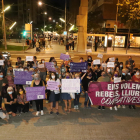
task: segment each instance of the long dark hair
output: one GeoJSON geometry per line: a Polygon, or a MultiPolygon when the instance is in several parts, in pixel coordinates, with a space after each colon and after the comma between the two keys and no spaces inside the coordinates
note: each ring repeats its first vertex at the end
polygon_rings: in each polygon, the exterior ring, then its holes
{"type": "Polygon", "coordinates": [[[51,73],[52,74],[53,73],[55,76],[55,81],[58,79],[56,73],[54,72],[51,72],[49,76],[52,81],[51,73]]]}
{"type": "Polygon", "coordinates": [[[23,94],[25,94],[25,89],[24,91],[23,87],[19,87],[17,91],[17,95],[19,95],[21,94],[19,93],[21,88],[23,90],[23,94]]]}

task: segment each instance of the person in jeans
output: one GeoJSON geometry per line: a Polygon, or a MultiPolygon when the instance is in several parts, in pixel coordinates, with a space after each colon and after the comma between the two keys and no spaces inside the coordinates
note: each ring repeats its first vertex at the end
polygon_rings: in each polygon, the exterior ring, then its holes
{"type": "Polygon", "coordinates": [[[80,93],[75,93],[74,105],[74,109],[79,109],[79,101],[80,95],[82,91],[81,82],[80,75],[79,74],[75,74],[75,79],[80,79],[80,93]]]}
{"type": "MultiPolygon", "coordinates": [[[[38,73],[34,75],[34,79],[31,84],[31,87],[36,87],[45,86],[44,82],[41,80],[40,79],[40,75],[38,73]]],[[[36,111],[36,116],[40,115],[39,114],[39,110],[41,110],[41,115],[44,115],[43,108],[43,99],[39,100],[35,100],[37,112],[36,111]]]]}

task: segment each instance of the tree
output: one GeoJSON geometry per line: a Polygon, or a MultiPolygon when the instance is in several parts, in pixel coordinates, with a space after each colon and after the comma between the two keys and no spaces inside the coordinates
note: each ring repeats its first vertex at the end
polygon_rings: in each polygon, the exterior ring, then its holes
{"type": "Polygon", "coordinates": [[[126,53],[127,53],[128,45],[130,41],[130,29],[133,28],[139,28],[140,24],[140,1],[138,0],[120,0],[120,3],[118,3],[119,9],[118,17],[121,22],[125,24],[125,26],[129,28],[128,36],[127,45],[126,53]]]}
{"type": "Polygon", "coordinates": [[[88,30],[87,28],[88,32],[92,32],[97,33],[101,32],[102,24],[104,21],[102,16],[102,12],[100,11],[96,11],[94,12],[90,12],[88,15],[88,30]]]}
{"type": "Polygon", "coordinates": [[[74,28],[69,32],[72,33],[77,33],[78,31],[78,29],[75,25],[74,28]]]}
{"type": "Polygon", "coordinates": [[[61,25],[56,24],[55,29],[57,32],[57,33],[61,35],[63,33],[64,29],[61,25]]]}

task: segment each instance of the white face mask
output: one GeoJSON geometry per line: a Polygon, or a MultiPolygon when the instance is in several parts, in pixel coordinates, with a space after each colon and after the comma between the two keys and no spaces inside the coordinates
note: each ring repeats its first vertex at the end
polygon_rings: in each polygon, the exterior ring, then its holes
{"type": "Polygon", "coordinates": [[[51,76],[53,80],[54,78],[55,80],[55,76],[51,76]]]}
{"type": "Polygon", "coordinates": [[[109,72],[112,70],[108,69],[108,73],[109,72]]]}
{"type": "Polygon", "coordinates": [[[136,75],[139,75],[139,72],[136,72],[136,75]]]}
{"type": "Polygon", "coordinates": [[[42,63],[45,63],[45,61],[42,61],[42,63]]]}
{"type": "Polygon", "coordinates": [[[123,67],[123,65],[120,65],[120,67],[123,67]]]}

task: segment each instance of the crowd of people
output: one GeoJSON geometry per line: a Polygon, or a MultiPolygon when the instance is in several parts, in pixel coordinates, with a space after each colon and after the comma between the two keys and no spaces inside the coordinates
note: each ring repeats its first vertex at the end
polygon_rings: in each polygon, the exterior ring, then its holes
{"type": "MultiPolygon", "coordinates": [[[[9,115],[16,116],[17,112],[20,116],[21,113],[29,112],[29,108],[32,107],[32,102],[35,102],[36,106],[36,116],[40,115],[38,114],[44,115],[43,108],[43,100],[27,101],[26,94],[26,87],[31,87],[46,86],[45,94],[46,92],[46,98],[45,102],[50,104],[50,114],[53,114],[55,108],[55,113],[59,116],[59,105],[60,101],[64,101],[65,105],[64,111],[71,112],[71,108],[73,107],[72,102],[72,98],[70,93],[61,93],[61,79],[80,79],[80,93],[75,93],[74,104],[74,109],[79,109],[79,98],[83,92],[85,99],[84,104],[84,108],[91,108],[91,102],[88,95],[88,86],[90,82],[109,82],[114,81],[114,77],[121,77],[121,81],[129,81],[140,82],[140,70],[137,68],[135,68],[135,62],[130,55],[129,58],[124,65],[123,62],[119,62],[118,58],[115,59],[115,67],[113,68],[107,67],[103,67],[102,64],[98,65],[93,65],[93,61],[92,56],[88,56],[87,60],[85,60],[81,57],[78,63],[87,61],[88,65],[87,71],[85,73],[81,72],[77,73],[76,72],[70,73],[70,63],[73,62],[71,58],[67,61],[63,61],[59,67],[55,58],[53,57],[50,58],[49,62],[51,62],[55,65],[56,72],[48,71],[45,65],[45,59],[41,59],[39,63],[36,56],[34,56],[32,61],[22,61],[21,57],[17,57],[16,68],[20,69],[24,69],[24,71],[32,71],[32,81],[31,85],[14,85],[14,76],[13,67],[10,60],[5,60],[3,66],[0,66],[0,111],[2,114],[1,119],[3,115],[9,119],[9,115]],[[47,81],[57,81],[59,84],[59,90],[47,90],[47,81]],[[4,103],[6,111],[6,115],[2,111],[2,102],[4,103]],[[38,68],[38,64],[44,64],[44,68],[38,68]]],[[[98,110],[99,109],[105,110],[105,106],[98,106],[98,110]]],[[[106,61],[103,61],[104,64],[110,61],[109,57],[106,61]]],[[[135,109],[135,106],[130,105],[129,108],[135,109]]],[[[115,110],[121,106],[114,106],[115,110]]],[[[110,111],[114,108],[110,107],[110,111]]],[[[5,59],[2,57],[1,55],[1,59],[5,59]]],[[[124,108],[126,107],[122,106],[124,108]]]]}

